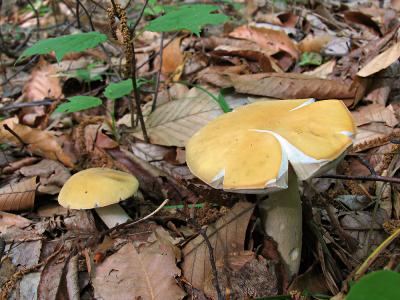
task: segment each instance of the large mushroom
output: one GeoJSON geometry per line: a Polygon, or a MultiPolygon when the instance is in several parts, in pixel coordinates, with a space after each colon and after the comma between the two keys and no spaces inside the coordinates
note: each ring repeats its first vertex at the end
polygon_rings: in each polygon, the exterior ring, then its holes
{"type": "Polygon", "coordinates": [[[75,209],[95,209],[97,213],[104,223],[110,228],[127,221],[132,220],[129,216],[118,203],[130,197],[137,192],[139,185],[138,180],[131,174],[116,170],[105,168],[91,168],[79,172],[70,177],[64,185],[59,193],[58,200],[59,204],[66,208],[75,209]]]}
{"type": "Polygon", "coordinates": [[[266,233],[277,242],[278,249],[290,275],[297,274],[300,264],[302,237],[302,213],[300,196],[298,186],[298,180],[306,180],[324,172],[338,163],[352,143],[352,138],[356,130],[351,114],[340,100],[327,100],[316,102],[312,99],[306,100],[288,100],[262,101],[238,108],[213,120],[191,137],[186,146],[186,158],[187,164],[193,174],[212,187],[238,193],[274,193],[260,203],[264,218],[263,222],[266,233]]]}

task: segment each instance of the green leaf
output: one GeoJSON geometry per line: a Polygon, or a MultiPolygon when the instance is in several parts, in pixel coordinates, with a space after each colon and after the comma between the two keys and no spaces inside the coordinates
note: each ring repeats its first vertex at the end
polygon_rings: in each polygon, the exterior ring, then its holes
{"type": "Polygon", "coordinates": [[[103,42],[107,41],[107,36],[98,32],[89,32],[87,33],[83,33],[61,36],[62,37],[51,38],[39,41],[29,48],[24,51],[18,59],[19,60],[33,55],[40,54],[46,54],[50,53],[54,50],[56,57],[57,61],[61,61],[62,58],[67,54],[73,52],[78,52],[83,51],[89,48],[92,48],[103,42]]]}
{"type": "Polygon", "coordinates": [[[381,271],[373,272],[364,276],[355,284],[351,288],[345,300],[389,300],[400,299],[400,275],[399,273],[387,270],[383,270],[381,271]]]}
{"type": "Polygon", "coordinates": [[[117,83],[110,83],[106,88],[104,94],[104,96],[110,99],[114,100],[118,98],[120,98],[126,95],[128,95],[132,92],[133,88],[132,80],[130,79],[126,79],[128,80],[124,80],[117,83]]]}
{"type": "Polygon", "coordinates": [[[156,16],[163,12],[164,10],[164,6],[159,4],[157,4],[157,0],[149,0],[148,3],[147,7],[145,9],[144,13],[145,15],[156,16]]]}
{"type": "Polygon", "coordinates": [[[70,101],[69,102],[59,105],[55,111],[56,112],[64,112],[69,113],[76,112],[96,107],[101,105],[102,103],[101,99],[91,96],[73,96],[75,97],[66,98],[70,101]]]}
{"type": "Polygon", "coordinates": [[[150,24],[146,26],[146,30],[157,32],[167,32],[183,30],[188,30],[199,36],[202,26],[209,25],[215,25],[223,23],[229,19],[227,15],[216,13],[210,13],[219,9],[217,6],[204,4],[199,4],[197,5],[183,5],[176,8],[177,9],[170,10],[164,15],[150,22],[150,24]]]}
{"type": "Polygon", "coordinates": [[[301,57],[299,64],[299,66],[307,66],[311,65],[318,66],[322,64],[322,57],[319,53],[313,52],[304,52],[301,57]]]}

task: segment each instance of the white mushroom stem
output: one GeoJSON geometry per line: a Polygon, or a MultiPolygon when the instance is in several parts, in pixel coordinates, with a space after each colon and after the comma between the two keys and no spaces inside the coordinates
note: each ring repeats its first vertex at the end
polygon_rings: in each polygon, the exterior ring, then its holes
{"type": "Polygon", "coordinates": [[[126,222],[132,220],[122,207],[121,207],[118,203],[103,207],[99,207],[95,209],[98,215],[108,228],[112,228],[118,225],[126,222]]]}
{"type": "Polygon", "coordinates": [[[297,177],[293,170],[289,167],[289,173],[288,188],[272,194],[260,204],[260,209],[265,231],[277,244],[279,252],[286,266],[290,277],[296,275],[299,269],[301,256],[302,240],[302,208],[298,185],[297,177]]]}

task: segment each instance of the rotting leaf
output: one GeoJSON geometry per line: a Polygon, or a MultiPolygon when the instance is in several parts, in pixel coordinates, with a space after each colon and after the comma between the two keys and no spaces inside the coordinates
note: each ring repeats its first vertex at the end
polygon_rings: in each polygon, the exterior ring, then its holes
{"type": "MultiPolygon", "coordinates": [[[[246,230],[251,216],[253,212],[254,207],[251,203],[245,202],[238,202],[226,215],[222,217],[214,224],[208,226],[206,233],[213,248],[215,261],[219,261],[223,259],[234,252],[239,252],[244,250],[244,245],[246,230]]],[[[183,249],[183,257],[184,261],[182,267],[184,277],[197,289],[203,290],[205,286],[205,281],[211,272],[211,268],[209,256],[208,248],[203,237],[200,235],[189,242],[183,249]]]]}
{"type": "Polygon", "coordinates": [[[5,211],[17,211],[31,209],[34,205],[36,186],[36,177],[32,177],[32,178],[21,181],[17,183],[11,183],[6,185],[0,189],[0,210],[5,211]]]}
{"type": "Polygon", "coordinates": [[[180,270],[176,266],[174,250],[171,247],[164,245],[157,241],[150,246],[141,247],[137,249],[132,243],[125,244],[119,251],[105,259],[100,265],[96,267],[93,283],[96,299],[116,300],[147,299],[182,299],[186,293],[176,284],[174,277],[180,275],[180,270]]]}

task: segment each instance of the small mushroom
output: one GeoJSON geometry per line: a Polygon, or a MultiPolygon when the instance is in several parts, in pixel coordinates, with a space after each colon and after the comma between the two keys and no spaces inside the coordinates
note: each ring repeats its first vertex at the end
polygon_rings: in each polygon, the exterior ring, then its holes
{"type": "Polygon", "coordinates": [[[110,228],[127,221],[132,220],[129,216],[118,203],[130,197],[137,192],[139,184],[135,176],[128,173],[106,168],[91,168],[79,172],[70,177],[61,189],[58,199],[59,204],[66,208],[75,209],[91,209],[95,208],[97,213],[104,223],[110,228]]]}
{"type": "Polygon", "coordinates": [[[352,138],[356,130],[352,116],[341,100],[327,100],[316,102],[312,99],[305,100],[288,100],[262,101],[238,108],[213,120],[191,137],[186,146],[186,156],[187,164],[193,174],[212,187],[238,193],[273,193],[260,203],[260,208],[262,213],[265,232],[277,242],[278,249],[290,275],[297,274],[300,264],[302,237],[302,216],[301,201],[298,186],[298,180],[307,180],[332,168],[343,158],[345,152],[352,144],[352,138]]]}

